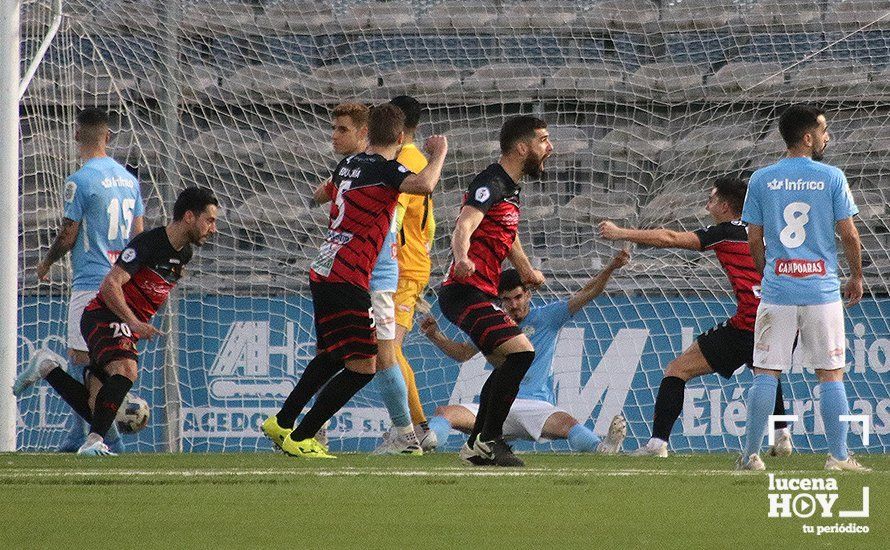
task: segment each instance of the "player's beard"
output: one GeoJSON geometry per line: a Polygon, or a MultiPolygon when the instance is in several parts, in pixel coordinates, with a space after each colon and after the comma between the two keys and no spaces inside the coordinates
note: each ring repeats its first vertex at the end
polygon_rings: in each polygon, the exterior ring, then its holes
{"type": "Polygon", "coordinates": [[[824,159],[825,151],[826,147],[824,145],[821,150],[818,151],[814,150],[811,155],[811,159],[815,161],[821,161],[824,159]]]}
{"type": "Polygon", "coordinates": [[[533,178],[541,178],[544,172],[543,167],[543,162],[545,157],[532,154],[530,154],[525,160],[523,167],[523,173],[533,178]]]}

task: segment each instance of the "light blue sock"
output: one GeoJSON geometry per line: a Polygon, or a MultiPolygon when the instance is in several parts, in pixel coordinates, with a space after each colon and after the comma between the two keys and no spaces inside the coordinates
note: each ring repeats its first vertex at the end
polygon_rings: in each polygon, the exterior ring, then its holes
{"type": "Polygon", "coordinates": [[[577,424],[569,431],[567,439],[572,450],[582,452],[594,452],[601,440],[596,434],[581,424],[577,424]]]}
{"type": "Polygon", "coordinates": [[[407,387],[400,369],[397,364],[385,370],[378,371],[374,378],[377,382],[383,402],[388,411],[393,425],[397,427],[406,427],[411,425],[410,408],[409,410],[407,387]]]}
{"type": "Polygon", "coordinates": [[[844,460],[848,459],[847,438],[849,427],[848,421],[840,421],[838,416],[850,414],[846,390],[842,381],[820,383],[821,393],[821,415],[825,429],[826,437],[830,453],[835,459],[844,460]]]}
{"type": "Polygon", "coordinates": [[[753,454],[759,454],[764,436],[767,430],[768,416],[774,412],[778,378],[769,374],[756,374],[748,393],[746,429],[744,451],[745,459],[753,454]]]}
{"type": "Polygon", "coordinates": [[[439,448],[444,447],[451,431],[451,426],[447,419],[442,416],[434,416],[428,420],[428,427],[436,433],[439,448]]]}

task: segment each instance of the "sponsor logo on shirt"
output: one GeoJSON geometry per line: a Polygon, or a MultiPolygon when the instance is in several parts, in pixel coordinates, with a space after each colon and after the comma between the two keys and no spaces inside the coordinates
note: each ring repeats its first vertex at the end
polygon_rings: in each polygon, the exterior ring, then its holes
{"type": "Polygon", "coordinates": [[[801,278],[815,275],[822,276],[826,275],[826,269],[824,260],[786,259],[777,259],[775,266],[775,274],[799,278],[801,278]]]}
{"type": "Polygon", "coordinates": [[[128,263],[134,260],[136,256],[136,251],[132,248],[126,248],[121,255],[122,261],[128,263]]]}
{"type": "Polygon", "coordinates": [[[113,177],[109,178],[102,179],[101,185],[105,188],[113,188],[120,187],[132,189],[134,188],[134,181],[130,179],[121,177],[113,177]]]}
{"type": "Polygon", "coordinates": [[[805,191],[809,190],[814,191],[821,191],[825,189],[825,181],[809,181],[801,179],[793,180],[786,179],[774,179],[767,183],[768,188],[774,191],[778,190],[799,191],[805,191]]]}
{"type": "Polygon", "coordinates": [[[478,202],[483,203],[487,201],[491,195],[490,190],[486,187],[481,187],[476,190],[474,198],[478,202]]]}

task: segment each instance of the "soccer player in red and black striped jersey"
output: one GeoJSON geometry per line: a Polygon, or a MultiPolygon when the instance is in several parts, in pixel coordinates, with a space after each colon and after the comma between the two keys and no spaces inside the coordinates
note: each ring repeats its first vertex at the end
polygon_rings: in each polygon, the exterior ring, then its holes
{"type": "Polygon", "coordinates": [[[78,455],[103,456],[113,455],[103,440],[114,421],[117,411],[137,377],[138,358],[136,346],[139,339],[150,339],[161,333],[149,322],[182,276],[184,267],[192,257],[191,245],[201,246],[216,230],[218,201],[209,190],[192,187],[184,190],[178,197],[173,208],[173,221],[167,225],[141,233],[130,241],[100,285],[98,294],[86,307],[81,319],[80,329],[87,344],[90,359],[89,370],[102,384],[95,398],[94,407],[89,406],[90,395],[85,386],[66,373],[58,364],[47,362],[40,366],[40,373],[75,411],[90,423],[90,432],[78,455]]]}
{"type": "Polygon", "coordinates": [[[332,182],[337,191],[331,209],[327,236],[310,271],[310,289],[313,299],[318,355],[309,363],[279,412],[263,421],[262,431],[288,455],[315,458],[329,458],[327,451],[314,437],[320,427],[374,377],[378,350],[369,289],[371,274],[393,220],[399,193],[430,195],[439,179],[447,150],[447,138],[438,135],[428,138],[425,147],[431,156],[429,165],[416,175],[395,160],[404,140],[404,114],[396,105],[386,104],[372,108],[368,122],[368,147],[365,152],[349,156],[339,163],[332,174],[332,182]],[[295,428],[296,419],[311,397],[323,387],[315,403],[295,428]]]}
{"type": "MultiPolygon", "coordinates": [[[[748,185],[742,180],[727,177],[716,179],[705,208],[716,224],[691,232],[679,232],[661,228],[644,230],[622,228],[609,221],[602,222],[599,227],[600,236],[609,240],[622,240],[662,248],[677,248],[695,250],[713,250],[726,273],[736,297],[738,311],[729,320],[698,336],[696,341],[679,356],[669,363],[656,398],[652,436],[648,443],[632,454],[639,456],[667,457],[669,436],[682,409],[685,386],[689,380],[702,375],[715,372],[728,379],[739,367],[752,365],[754,345],[754,323],[760,299],[759,294],[761,275],[755,268],[749,247],[746,225],[740,220],[748,185]]],[[[776,422],[777,437],[773,452],[780,455],[791,454],[791,435],[784,422],[776,422]]],[[[776,398],[774,414],[785,415],[784,404],[780,385],[776,398]]]]}
{"type": "Polygon", "coordinates": [[[533,288],[544,283],[544,276],[532,267],[517,236],[520,214],[520,182],[524,176],[538,177],[542,175],[544,162],[553,151],[545,121],[531,116],[518,116],[507,120],[500,131],[501,158],[474,178],[465,196],[452,238],[453,261],[447,278],[438,292],[439,305],[446,318],[466,333],[495,368],[481,389],[478,414],[467,443],[461,451],[461,459],[473,465],[523,466],[503,439],[503,424],[516,397],[521,382],[535,356],[532,344],[516,323],[495,304],[503,260],[508,257],[525,284],[533,288]]]}

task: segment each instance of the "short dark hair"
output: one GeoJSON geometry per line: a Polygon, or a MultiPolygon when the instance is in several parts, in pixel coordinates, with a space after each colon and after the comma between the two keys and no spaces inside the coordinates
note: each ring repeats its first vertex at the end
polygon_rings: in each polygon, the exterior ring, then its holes
{"type": "Polygon", "coordinates": [[[794,146],[801,142],[805,134],[818,126],[818,117],[825,114],[823,110],[815,106],[799,104],[788,107],[782,114],[779,120],[779,131],[788,148],[794,146]]]}
{"type": "Polygon", "coordinates": [[[532,139],[535,135],[535,130],[546,128],[547,124],[544,120],[530,115],[523,115],[510,118],[504,123],[500,132],[500,143],[501,153],[505,154],[509,152],[517,142],[524,140],[532,139]]]}
{"type": "Polygon", "coordinates": [[[89,107],[80,111],[76,116],[76,120],[78,127],[77,142],[84,144],[95,144],[101,141],[107,134],[109,120],[107,113],[103,110],[93,107],[89,107]]]}
{"type": "Polygon", "coordinates": [[[742,213],[748,185],[744,180],[733,177],[720,177],[713,183],[716,190],[716,196],[727,202],[736,214],[742,213]]]}
{"type": "Polygon", "coordinates": [[[176,199],[173,209],[173,220],[178,221],[182,220],[186,212],[191,211],[197,216],[204,212],[208,205],[220,206],[217,200],[210,190],[204,188],[194,187],[189,187],[182,191],[176,199]]]}
{"type": "Polygon", "coordinates": [[[369,144],[372,146],[387,147],[397,143],[399,134],[404,131],[405,125],[405,115],[400,108],[392,104],[383,104],[374,107],[370,110],[368,132],[369,144]]]}
{"type": "Polygon", "coordinates": [[[86,107],[77,114],[76,119],[77,124],[81,126],[90,126],[94,127],[101,126],[108,126],[109,118],[105,111],[94,107],[86,107]]]}
{"type": "Polygon", "coordinates": [[[517,270],[512,268],[503,271],[499,280],[498,291],[499,294],[513,290],[521,287],[525,291],[526,287],[521,278],[517,270]]]}
{"type": "Polygon", "coordinates": [[[390,104],[394,105],[401,109],[405,116],[405,120],[404,124],[406,129],[412,131],[416,129],[419,123],[422,109],[420,102],[411,96],[401,95],[391,99],[390,104]]]}

